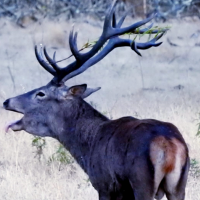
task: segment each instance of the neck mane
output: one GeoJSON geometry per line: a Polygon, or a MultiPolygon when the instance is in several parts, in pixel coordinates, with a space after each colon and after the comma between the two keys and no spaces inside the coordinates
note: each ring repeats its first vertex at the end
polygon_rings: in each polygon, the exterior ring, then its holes
{"type": "Polygon", "coordinates": [[[86,102],[81,99],[78,99],[76,104],[73,108],[73,116],[69,117],[65,119],[67,123],[65,123],[64,131],[60,134],[58,134],[58,139],[72,155],[83,169],[86,173],[87,172],[88,156],[91,152],[91,148],[96,137],[99,129],[102,124],[109,120],[108,118],[99,112],[86,102]]]}

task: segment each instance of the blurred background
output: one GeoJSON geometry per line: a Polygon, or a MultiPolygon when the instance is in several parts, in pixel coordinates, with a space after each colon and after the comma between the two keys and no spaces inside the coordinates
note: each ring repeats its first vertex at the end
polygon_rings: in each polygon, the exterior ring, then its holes
{"type": "MultiPolygon", "coordinates": [[[[0,0],[0,17],[6,17],[16,22],[20,26],[25,27],[24,21],[28,18],[33,21],[37,21],[45,17],[52,19],[63,17],[67,20],[72,18],[83,17],[88,15],[93,17],[99,20],[103,20],[107,9],[111,3],[111,0],[33,0],[35,1],[27,0],[0,0]]],[[[155,19],[157,21],[165,21],[172,18],[181,18],[189,16],[194,17],[192,16],[200,17],[200,0],[121,0],[118,4],[116,10],[117,14],[122,13],[128,9],[130,10],[130,15],[133,17],[144,17],[149,15],[154,12],[158,13],[155,19]]]]}
{"type": "MultiPolygon", "coordinates": [[[[18,95],[46,84],[51,80],[52,76],[43,69],[36,60],[34,52],[34,45],[45,44],[50,55],[57,51],[57,60],[64,59],[71,55],[68,43],[69,34],[73,25],[78,33],[78,46],[80,50],[87,43],[95,42],[101,33],[106,10],[111,5],[111,0],[0,0],[0,109],[0,199],[7,200],[73,200],[97,200],[98,197],[87,176],[80,168],[66,150],[56,141],[50,138],[37,138],[22,131],[18,133],[10,131],[5,135],[5,126],[12,121],[19,119],[22,115],[6,111],[2,107],[2,103],[8,98],[18,95]]],[[[141,51],[142,57],[139,56],[129,48],[120,48],[116,49],[94,66],[66,83],[68,86],[87,83],[89,87],[100,87],[103,88],[85,100],[105,115],[112,119],[130,115],[139,118],[150,118],[170,122],[177,126],[185,139],[189,149],[191,161],[191,167],[186,192],[186,200],[200,200],[200,194],[200,96],[200,12],[200,0],[119,0],[116,9],[117,19],[129,10],[129,13],[123,26],[128,26],[156,12],[157,14],[153,21],[154,27],[169,28],[169,31],[159,40],[164,43],[159,47],[141,51]]],[[[58,63],[62,68],[73,61],[73,57],[58,63]]],[[[143,42],[147,41],[148,37],[137,36],[136,41],[143,42]]],[[[125,37],[135,38],[135,35],[126,35],[125,37]]]]}

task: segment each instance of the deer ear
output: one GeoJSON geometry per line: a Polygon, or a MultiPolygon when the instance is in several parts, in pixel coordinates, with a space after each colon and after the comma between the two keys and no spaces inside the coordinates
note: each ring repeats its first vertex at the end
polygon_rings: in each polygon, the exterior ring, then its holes
{"type": "Polygon", "coordinates": [[[68,89],[68,93],[74,96],[82,96],[86,90],[87,88],[87,84],[81,84],[83,85],[79,85],[73,86],[68,89]]]}
{"type": "Polygon", "coordinates": [[[98,88],[87,88],[85,92],[83,93],[82,97],[83,99],[88,97],[89,96],[93,93],[101,89],[101,87],[96,87],[98,88]]]}

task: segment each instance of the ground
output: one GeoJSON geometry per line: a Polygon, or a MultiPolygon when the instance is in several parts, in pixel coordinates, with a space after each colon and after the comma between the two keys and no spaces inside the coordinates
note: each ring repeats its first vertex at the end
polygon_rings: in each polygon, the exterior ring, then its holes
{"type": "MultiPolygon", "coordinates": [[[[130,48],[116,49],[103,60],[79,76],[68,81],[68,85],[87,83],[91,88],[100,86],[103,88],[86,100],[110,118],[117,118],[130,115],[140,118],[152,118],[173,123],[177,126],[184,137],[188,146],[191,158],[200,163],[200,140],[196,135],[200,120],[199,116],[200,88],[199,84],[200,72],[200,53],[200,21],[190,18],[179,21],[170,21],[159,26],[171,25],[171,30],[160,40],[164,42],[160,47],[142,51],[142,58],[135,54],[130,48]]],[[[44,150],[44,155],[39,162],[35,156],[34,149],[31,144],[33,137],[25,132],[14,133],[10,130],[6,135],[4,129],[9,122],[19,118],[19,114],[6,111],[0,106],[0,131],[1,135],[0,146],[1,153],[0,160],[0,199],[9,200],[73,200],[94,200],[99,198],[86,176],[77,164],[68,165],[59,170],[57,164],[47,164],[48,157],[55,152],[56,141],[47,138],[48,145],[44,150]]],[[[57,60],[71,55],[68,44],[68,36],[73,24],[78,32],[78,42],[80,48],[88,40],[93,41],[97,39],[101,32],[101,23],[88,19],[81,19],[71,22],[57,21],[53,22],[46,19],[38,23],[34,23],[23,29],[18,27],[13,23],[1,18],[0,25],[0,46],[1,50],[0,59],[0,105],[6,99],[44,85],[53,78],[37,63],[34,53],[34,44],[45,44],[51,54],[57,49],[57,60]]],[[[186,190],[186,200],[200,200],[200,179],[190,175],[186,190]]],[[[126,23],[130,24],[137,19],[128,19],[126,23]]],[[[67,62],[61,65],[65,66],[67,62]]]]}

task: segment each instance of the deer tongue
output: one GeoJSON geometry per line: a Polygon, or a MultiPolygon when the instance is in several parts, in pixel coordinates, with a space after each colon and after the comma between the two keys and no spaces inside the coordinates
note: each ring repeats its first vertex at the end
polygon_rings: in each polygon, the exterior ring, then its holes
{"type": "Polygon", "coordinates": [[[7,125],[5,130],[6,132],[7,133],[10,128],[14,131],[19,131],[23,129],[23,126],[22,119],[20,120],[18,120],[7,125]]]}

